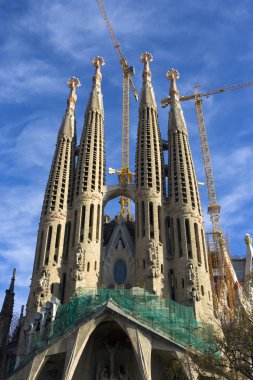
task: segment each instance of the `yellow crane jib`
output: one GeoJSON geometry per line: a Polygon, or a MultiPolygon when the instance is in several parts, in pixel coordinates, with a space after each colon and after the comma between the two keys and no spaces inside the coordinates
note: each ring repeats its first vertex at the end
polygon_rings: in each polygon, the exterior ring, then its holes
{"type": "MultiPolygon", "coordinates": [[[[194,94],[186,96],[182,96],[180,97],[180,101],[184,101],[199,98],[204,97],[208,98],[211,95],[233,90],[247,87],[252,86],[253,86],[253,81],[249,82],[245,82],[240,84],[232,85],[227,87],[221,88],[214,90],[201,93],[197,93],[195,92],[194,94]]],[[[170,102],[170,97],[161,99],[161,104],[163,108],[167,107],[170,102]]]]}

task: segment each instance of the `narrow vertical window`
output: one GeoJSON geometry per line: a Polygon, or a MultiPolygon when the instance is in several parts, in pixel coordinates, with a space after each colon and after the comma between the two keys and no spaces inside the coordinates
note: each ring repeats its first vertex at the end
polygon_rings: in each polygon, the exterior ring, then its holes
{"type": "Polygon", "coordinates": [[[158,209],[158,221],[159,237],[159,241],[162,242],[161,226],[161,207],[159,204],[158,209]]]}
{"type": "Polygon", "coordinates": [[[174,256],[175,252],[175,244],[174,229],[174,225],[173,218],[170,219],[170,224],[171,240],[171,250],[172,254],[170,255],[174,256]]]}
{"type": "Polygon", "coordinates": [[[61,281],[60,294],[60,298],[61,304],[64,304],[65,289],[66,281],[66,273],[63,273],[61,281]]]}
{"type": "Polygon", "coordinates": [[[37,260],[36,270],[38,270],[40,265],[41,256],[42,252],[43,239],[44,235],[44,231],[41,231],[40,238],[38,253],[37,260]]]}
{"type": "Polygon", "coordinates": [[[55,249],[54,260],[57,264],[58,260],[58,256],[59,246],[61,231],[61,224],[58,224],[57,229],[55,244],[55,249]]]}
{"type": "Polygon", "coordinates": [[[91,271],[90,270],[90,262],[88,262],[87,265],[87,272],[91,271]]]}
{"type": "Polygon", "coordinates": [[[144,201],[142,201],[141,204],[141,219],[142,233],[142,237],[145,237],[145,208],[144,201]]]}
{"type": "Polygon", "coordinates": [[[80,232],[80,242],[83,242],[84,240],[84,234],[85,218],[85,210],[86,212],[85,206],[82,206],[81,213],[81,217],[80,232]]]}
{"type": "Polygon", "coordinates": [[[153,203],[151,202],[149,202],[149,216],[150,232],[150,239],[153,239],[154,237],[154,220],[153,207],[153,203]]]}
{"type": "Polygon", "coordinates": [[[46,248],[46,255],[44,264],[47,265],[48,265],[49,260],[49,256],[51,244],[52,234],[52,226],[49,226],[48,231],[47,241],[46,248]]]}
{"type": "Polygon", "coordinates": [[[96,233],[96,238],[97,242],[99,240],[99,236],[100,222],[100,205],[98,205],[97,208],[97,218],[96,233]]]}
{"type": "Polygon", "coordinates": [[[169,278],[171,293],[171,299],[175,301],[175,284],[174,271],[171,269],[169,273],[169,278]]]}
{"type": "Polygon", "coordinates": [[[69,220],[66,224],[65,229],[64,241],[63,250],[63,260],[67,260],[68,256],[69,246],[70,239],[71,227],[71,223],[69,220]]]}
{"type": "Polygon", "coordinates": [[[90,209],[89,224],[89,239],[92,240],[93,238],[93,222],[94,210],[94,206],[95,205],[91,204],[90,209]]]}
{"type": "Polygon", "coordinates": [[[167,216],[165,220],[165,224],[166,238],[166,242],[167,254],[168,256],[172,256],[171,243],[171,236],[170,217],[167,216]]]}
{"type": "Polygon", "coordinates": [[[191,239],[190,228],[189,219],[185,219],[185,226],[186,238],[187,246],[188,258],[192,258],[192,252],[191,243],[191,239]]]}
{"type": "Polygon", "coordinates": [[[61,224],[58,224],[57,229],[57,231],[55,243],[55,249],[58,249],[59,248],[59,244],[61,232],[61,224]]]}
{"type": "Polygon", "coordinates": [[[94,269],[96,272],[97,268],[97,261],[95,261],[94,265],[94,269]]]}
{"type": "Polygon", "coordinates": [[[206,254],[205,241],[204,236],[203,229],[201,229],[202,244],[203,250],[204,260],[206,273],[208,271],[207,260],[206,254]]]}
{"type": "Polygon", "coordinates": [[[139,207],[137,202],[136,205],[136,237],[139,238],[139,216],[138,211],[139,207]]]}
{"type": "Polygon", "coordinates": [[[74,246],[75,242],[76,229],[77,219],[77,210],[75,210],[74,217],[73,231],[72,240],[72,246],[74,246]]]}
{"type": "Polygon", "coordinates": [[[49,251],[51,246],[52,230],[52,226],[50,226],[48,230],[48,236],[47,243],[46,252],[47,252],[49,251]]]}
{"type": "Polygon", "coordinates": [[[197,259],[199,264],[203,263],[202,262],[201,257],[200,247],[199,234],[198,227],[197,223],[194,223],[194,227],[195,237],[196,245],[197,259]]]}
{"type": "Polygon", "coordinates": [[[181,227],[180,219],[178,217],[177,220],[177,229],[178,245],[179,253],[179,257],[182,257],[183,256],[182,245],[181,227]]]}

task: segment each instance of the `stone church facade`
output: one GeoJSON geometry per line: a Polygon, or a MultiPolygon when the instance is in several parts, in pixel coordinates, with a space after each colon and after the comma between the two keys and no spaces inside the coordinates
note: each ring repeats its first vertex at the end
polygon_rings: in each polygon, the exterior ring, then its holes
{"type": "MultiPolygon", "coordinates": [[[[130,184],[106,185],[105,178],[104,110],[101,85],[103,58],[97,57],[93,59],[94,72],[92,86],[86,110],[80,144],[77,146],[75,111],[77,97],[76,90],[80,84],[75,76],[68,81],[70,92],[67,102],[67,108],[59,132],[42,208],[31,284],[25,316],[21,316],[16,338],[17,342],[13,355],[15,363],[8,379],[74,379],[98,380],[103,379],[169,379],[171,363],[179,359],[187,350],[186,337],[191,328],[214,322],[214,316],[203,219],[196,175],[189,142],[187,129],[179,99],[177,84],[179,73],[173,69],[168,71],[170,106],[168,121],[168,141],[161,140],[157,108],[150,70],[151,54],[143,52],[141,59],[143,66],[143,81],[139,106],[139,119],[137,135],[135,182],[130,184]],[[135,221],[120,218],[110,219],[104,214],[105,204],[121,195],[128,197],[135,203],[135,221]],[[189,312],[195,324],[183,323],[184,337],[180,338],[178,321],[189,312]],[[65,322],[59,327],[61,315],[65,322]],[[166,321],[161,316],[170,313],[166,321]],[[165,325],[169,319],[171,326],[165,325]]],[[[190,378],[189,368],[182,366],[181,379],[190,378]]],[[[14,280],[9,296],[11,304],[14,295],[14,280]]],[[[4,353],[3,338],[0,347],[4,353]]]]}

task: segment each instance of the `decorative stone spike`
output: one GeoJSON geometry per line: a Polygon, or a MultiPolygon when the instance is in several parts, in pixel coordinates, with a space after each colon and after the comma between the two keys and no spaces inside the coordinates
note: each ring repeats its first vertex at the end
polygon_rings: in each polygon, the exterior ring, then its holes
{"type": "Polygon", "coordinates": [[[74,77],[72,77],[68,80],[67,84],[70,89],[70,94],[67,102],[68,106],[68,108],[74,111],[76,102],[77,100],[77,96],[75,91],[76,89],[77,88],[81,86],[81,84],[78,78],[74,77]]]}
{"type": "Polygon", "coordinates": [[[179,73],[176,69],[172,68],[167,72],[166,77],[169,80],[174,79],[178,79],[180,78],[180,74],[179,73]]]}

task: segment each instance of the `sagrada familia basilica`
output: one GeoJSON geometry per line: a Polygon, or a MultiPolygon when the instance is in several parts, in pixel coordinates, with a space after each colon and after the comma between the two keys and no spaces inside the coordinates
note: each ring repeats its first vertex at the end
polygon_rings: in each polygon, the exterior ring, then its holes
{"type": "MultiPolygon", "coordinates": [[[[39,226],[30,291],[25,312],[23,308],[11,341],[8,337],[13,310],[15,270],[2,309],[0,323],[0,378],[31,380],[63,379],[70,380],[129,379],[136,380],[166,379],[172,362],[179,360],[187,351],[189,345],[201,350],[204,345],[201,335],[203,325],[213,326],[218,317],[214,307],[204,226],[197,180],[189,142],[187,129],[181,106],[177,84],[179,73],[174,69],[168,70],[170,105],[167,140],[161,140],[156,99],[152,84],[150,64],[153,56],[145,51],[140,58],[143,65],[143,80],[139,105],[139,119],[137,135],[135,179],[133,183],[106,185],[106,148],[104,142],[104,111],[101,85],[103,58],[97,57],[93,59],[94,72],[92,86],[86,110],[80,144],[77,144],[75,112],[79,80],[73,76],[68,82],[70,92],[67,102],[67,107],[59,132],[45,193],[39,226]],[[133,220],[121,217],[110,220],[103,211],[109,201],[119,196],[130,198],[135,203],[135,216],[133,220]],[[169,165],[164,164],[166,154],[169,165]]],[[[252,251],[250,236],[246,240],[247,250],[246,271],[249,276],[252,271],[252,251]]],[[[193,378],[189,368],[182,366],[180,379],[193,378]]]]}

